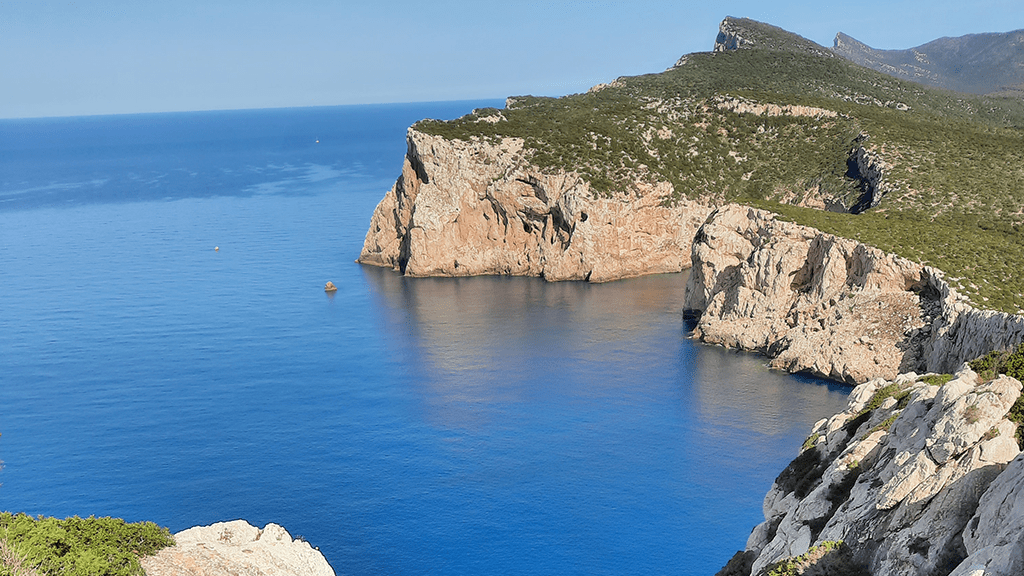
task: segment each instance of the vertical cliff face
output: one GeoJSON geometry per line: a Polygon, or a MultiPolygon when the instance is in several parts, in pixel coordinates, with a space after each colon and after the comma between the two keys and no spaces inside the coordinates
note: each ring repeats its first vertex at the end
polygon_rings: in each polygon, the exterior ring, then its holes
{"type": "Polygon", "coordinates": [[[700,317],[693,336],[705,342],[759,352],[771,358],[769,365],[794,372],[803,371],[856,385],[875,377],[894,378],[903,371],[950,372],[962,363],[995,349],[1007,349],[1024,340],[1024,317],[971,308],[942,278],[941,272],[853,241],[779,220],[773,213],[731,204],[716,210],[696,234],[685,304],[690,313],[700,317]]]}
{"type": "Polygon", "coordinates": [[[853,384],[878,376],[893,378],[904,368],[917,363],[910,351],[902,348],[907,333],[924,325],[914,287],[920,283],[922,266],[849,240],[824,234],[814,229],[778,220],[773,213],[730,204],[715,212],[697,234],[693,250],[693,268],[687,285],[686,308],[701,315],[693,335],[706,342],[760,352],[770,356],[772,366],[793,371],[804,371],[853,384]]]}
{"type": "Polygon", "coordinates": [[[683,200],[670,205],[671,186],[637,184],[634,189],[604,198],[593,194],[588,183],[573,173],[545,173],[526,162],[522,139],[512,138],[497,140],[451,140],[409,129],[408,149],[401,177],[376,208],[358,262],[392,268],[410,276],[463,276],[489,274],[540,276],[550,280],[579,280],[602,281],[653,273],[676,272],[688,267],[692,238],[712,207],[683,200]]]}
{"type": "Polygon", "coordinates": [[[987,574],[1019,574],[1021,567],[1020,528],[1024,499],[1020,489],[1024,463],[1013,435],[1017,425],[1006,418],[1021,392],[1021,383],[1004,375],[985,382],[966,365],[947,383],[909,373],[893,381],[873,380],[854,389],[847,410],[816,424],[801,453],[777,479],[764,501],[765,521],[753,530],[746,548],[723,574],[766,574],[777,562],[807,553],[813,545],[842,541],[843,546],[818,559],[820,573],[829,573],[828,565],[866,568],[866,573],[917,576],[973,574],[979,566],[987,574]]]}

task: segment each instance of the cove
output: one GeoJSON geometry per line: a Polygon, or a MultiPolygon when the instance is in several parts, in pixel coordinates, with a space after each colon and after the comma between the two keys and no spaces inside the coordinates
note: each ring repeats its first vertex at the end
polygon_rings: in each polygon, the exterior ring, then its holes
{"type": "Polygon", "coordinates": [[[759,357],[693,343],[681,314],[686,274],[652,276],[600,284],[500,277],[417,279],[354,263],[374,204],[399,170],[406,117],[427,117],[437,110],[404,108],[359,108],[185,115],[196,132],[184,134],[165,118],[131,120],[155,144],[139,159],[87,145],[98,138],[127,141],[125,119],[48,120],[23,131],[41,143],[21,149],[23,170],[0,191],[10,202],[0,209],[0,285],[3,289],[0,371],[0,493],[5,509],[57,516],[96,514],[154,521],[173,530],[241,517],[257,525],[277,522],[321,549],[338,574],[713,574],[742,544],[761,516],[761,497],[800,446],[812,423],[845,407],[847,388],[767,370],[759,357]],[[76,151],[50,147],[39,131],[69,132],[85,143],[76,151]],[[322,292],[327,279],[340,288],[333,296],[322,292]],[[204,148],[217,134],[217,155],[204,148]],[[31,191],[46,189],[44,203],[31,191]]]}

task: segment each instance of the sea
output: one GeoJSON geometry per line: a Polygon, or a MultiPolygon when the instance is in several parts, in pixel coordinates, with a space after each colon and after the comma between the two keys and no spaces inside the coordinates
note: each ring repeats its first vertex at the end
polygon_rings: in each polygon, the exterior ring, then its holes
{"type": "Polygon", "coordinates": [[[849,390],[839,384],[768,370],[762,357],[695,343],[682,313],[685,272],[597,284],[504,277],[416,279],[356,263],[373,209],[401,172],[407,127],[421,118],[449,119],[501,101],[458,102],[0,120],[0,460],[0,510],[50,516],[110,516],[156,523],[173,531],[240,518],[260,527],[273,521],[318,548],[339,575],[713,575],[739,549],[762,518],[762,499],[775,478],[798,451],[814,422],[845,407],[849,390]]]}

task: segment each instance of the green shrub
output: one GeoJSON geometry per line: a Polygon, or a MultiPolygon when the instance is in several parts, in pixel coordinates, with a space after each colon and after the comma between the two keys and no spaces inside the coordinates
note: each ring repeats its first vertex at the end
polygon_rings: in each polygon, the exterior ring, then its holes
{"type": "Polygon", "coordinates": [[[951,374],[930,374],[919,378],[918,382],[926,383],[932,386],[942,386],[950,381],[955,377],[951,374]]]}
{"type": "Polygon", "coordinates": [[[0,512],[0,538],[6,541],[24,560],[25,564],[44,575],[79,576],[142,576],[143,572],[138,558],[173,544],[173,540],[168,530],[157,526],[153,522],[130,523],[115,518],[75,517],[63,519],[38,517],[0,512]]]}
{"type": "Polygon", "coordinates": [[[814,433],[808,437],[805,441],[802,446],[801,451],[804,451],[814,447],[820,437],[819,433],[814,433]]]}
{"type": "Polygon", "coordinates": [[[896,409],[903,409],[909,402],[910,390],[904,390],[902,384],[892,383],[877,390],[870,400],[858,415],[866,413],[879,408],[888,398],[892,397],[897,400],[896,409]]]}
{"type": "Polygon", "coordinates": [[[869,576],[869,572],[863,567],[852,561],[852,549],[842,541],[824,541],[820,545],[811,547],[807,553],[777,562],[768,566],[761,573],[770,576],[797,576],[803,574],[830,574],[846,576],[869,576]]]}
{"type": "MultiPolygon", "coordinates": [[[[1024,343],[1020,343],[1013,352],[1005,351],[993,351],[968,363],[970,367],[984,379],[989,380],[993,379],[1000,374],[1005,374],[1020,381],[1024,381],[1024,343]]],[[[1013,404],[1006,418],[1018,425],[1015,437],[1020,449],[1024,451],[1024,394],[1013,404]]]]}
{"type": "Polygon", "coordinates": [[[883,421],[874,427],[869,431],[868,435],[880,430],[888,431],[897,418],[899,414],[893,414],[883,421]]]}

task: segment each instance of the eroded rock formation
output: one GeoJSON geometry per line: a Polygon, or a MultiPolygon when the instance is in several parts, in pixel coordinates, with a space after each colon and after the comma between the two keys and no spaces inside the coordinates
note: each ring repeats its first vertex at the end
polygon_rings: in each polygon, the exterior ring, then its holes
{"type": "Polygon", "coordinates": [[[174,535],[176,545],[162,550],[153,556],[142,558],[141,562],[147,576],[334,576],[334,571],[320,552],[305,541],[293,538],[283,527],[272,523],[260,530],[242,519],[187,529],[174,535]]]}
{"type": "Polygon", "coordinates": [[[589,185],[573,173],[546,174],[526,162],[522,139],[461,141],[425,134],[411,128],[408,133],[408,149],[401,177],[376,208],[358,262],[388,267],[412,276],[464,276],[488,274],[540,276],[550,280],[586,280],[598,282],[653,273],[678,272],[689,266],[689,254],[692,238],[712,207],[684,200],[669,205],[671,184],[637,185],[635,191],[618,193],[607,199],[594,194],[589,185]]]}
{"type": "Polygon", "coordinates": [[[765,521],[753,530],[745,550],[751,574],[760,575],[775,562],[805,553],[815,543],[842,541],[848,547],[851,563],[867,568],[869,574],[896,575],[969,574],[971,565],[987,566],[986,574],[1017,574],[1021,559],[1020,533],[1012,530],[1021,523],[1018,481],[1024,467],[1014,435],[1017,426],[1006,417],[1021,392],[1021,383],[1004,375],[984,382],[965,363],[952,380],[937,386],[909,372],[890,382],[876,379],[856,387],[846,411],[816,423],[802,452],[778,478],[764,501],[765,521]]]}
{"type": "Polygon", "coordinates": [[[693,336],[705,342],[763,353],[769,357],[771,366],[795,372],[807,372],[856,385],[875,377],[894,378],[901,372],[918,371],[948,372],[966,361],[995,349],[1007,349],[1024,340],[1024,317],[971,308],[942,278],[941,272],[853,241],[784,221],[768,211],[727,204],[713,213],[695,236],[685,305],[691,314],[700,316],[693,336]]]}

